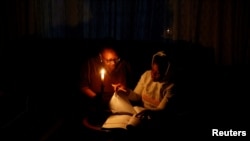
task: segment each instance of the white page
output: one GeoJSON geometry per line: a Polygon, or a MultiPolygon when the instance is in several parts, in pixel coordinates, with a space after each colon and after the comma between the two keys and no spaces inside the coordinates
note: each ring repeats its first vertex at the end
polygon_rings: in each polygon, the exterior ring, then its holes
{"type": "Polygon", "coordinates": [[[110,108],[110,109],[112,112],[113,113],[126,113],[135,114],[136,112],[130,102],[127,96],[123,94],[120,94],[119,92],[119,94],[115,92],[112,97],[109,104],[110,108]]]}
{"type": "Polygon", "coordinates": [[[102,126],[102,128],[108,128],[106,129],[111,128],[121,128],[126,129],[127,125],[127,124],[129,121],[131,117],[130,115],[111,115],[105,122],[102,126]]]}

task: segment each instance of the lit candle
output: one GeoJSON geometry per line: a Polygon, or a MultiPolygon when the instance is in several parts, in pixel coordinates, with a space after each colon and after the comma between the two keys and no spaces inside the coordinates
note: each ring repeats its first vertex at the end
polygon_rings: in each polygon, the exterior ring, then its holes
{"type": "Polygon", "coordinates": [[[103,82],[104,83],[105,69],[103,67],[100,72],[101,74],[101,78],[102,84],[101,82],[101,93],[105,92],[104,91],[104,86],[103,82]]]}
{"type": "Polygon", "coordinates": [[[102,83],[104,81],[105,71],[105,69],[103,67],[100,72],[101,73],[101,77],[102,83]]]}

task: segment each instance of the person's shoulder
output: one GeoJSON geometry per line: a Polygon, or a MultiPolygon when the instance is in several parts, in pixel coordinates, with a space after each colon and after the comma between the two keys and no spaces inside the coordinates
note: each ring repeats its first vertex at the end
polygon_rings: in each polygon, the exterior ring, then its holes
{"type": "Polygon", "coordinates": [[[149,74],[151,74],[151,70],[148,70],[144,71],[144,73],[149,74]]]}
{"type": "Polygon", "coordinates": [[[143,72],[142,76],[151,76],[151,70],[147,70],[143,72]]]}
{"type": "Polygon", "coordinates": [[[151,71],[149,70],[144,71],[141,75],[141,78],[140,79],[145,82],[147,82],[151,81],[151,71]]]}

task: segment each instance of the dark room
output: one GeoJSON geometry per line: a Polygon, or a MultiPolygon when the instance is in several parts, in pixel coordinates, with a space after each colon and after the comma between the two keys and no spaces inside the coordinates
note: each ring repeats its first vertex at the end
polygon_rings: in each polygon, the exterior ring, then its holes
{"type": "Polygon", "coordinates": [[[148,139],[159,140],[206,138],[215,138],[219,136],[249,136],[249,99],[247,95],[250,94],[249,88],[250,42],[250,2],[246,0],[1,0],[0,45],[0,141],[14,140],[47,141],[67,140],[74,141],[115,141],[144,140],[148,139]]]}

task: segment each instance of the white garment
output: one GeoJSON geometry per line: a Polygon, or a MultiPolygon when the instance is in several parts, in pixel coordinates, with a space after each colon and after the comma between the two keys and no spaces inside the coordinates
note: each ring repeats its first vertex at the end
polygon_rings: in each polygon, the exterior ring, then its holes
{"type": "Polygon", "coordinates": [[[171,90],[174,85],[173,83],[168,84],[164,82],[153,82],[151,78],[151,70],[147,70],[142,74],[140,79],[137,84],[133,92],[132,90],[129,95],[129,99],[132,101],[135,101],[142,100],[143,103],[145,108],[147,109],[156,110],[160,110],[164,109],[169,99],[172,95],[171,90]]]}

